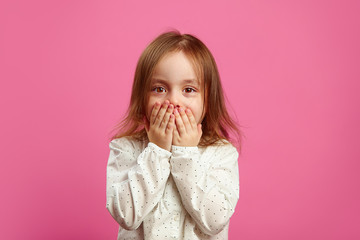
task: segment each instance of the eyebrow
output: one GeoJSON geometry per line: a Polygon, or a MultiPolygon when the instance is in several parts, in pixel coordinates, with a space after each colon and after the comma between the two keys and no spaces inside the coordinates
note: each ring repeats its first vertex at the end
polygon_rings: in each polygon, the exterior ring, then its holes
{"type": "MultiPolygon", "coordinates": [[[[182,80],[182,81],[189,84],[196,84],[194,85],[200,86],[199,81],[196,79],[186,79],[182,80]]],[[[161,84],[167,85],[167,81],[165,80],[156,78],[152,78],[151,84],[152,82],[152,84],[157,83],[163,83],[161,84]]]]}

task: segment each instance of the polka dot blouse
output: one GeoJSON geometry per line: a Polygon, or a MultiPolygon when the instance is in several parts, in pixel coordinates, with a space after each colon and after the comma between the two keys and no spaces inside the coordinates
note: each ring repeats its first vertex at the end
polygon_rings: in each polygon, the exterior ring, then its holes
{"type": "Polygon", "coordinates": [[[198,239],[228,239],[229,220],[233,213],[239,197],[238,151],[230,144],[224,144],[216,146],[202,147],[188,147],[172,146],[171,152],[163,149],[151,142],[140,142],[127,137],[112,140],[109,144],[110,152],[107,167],[107,188],[106,193],[108,210],[112,216],[119,224],[118,239],[187,239],[191,240],[198,239]]]}

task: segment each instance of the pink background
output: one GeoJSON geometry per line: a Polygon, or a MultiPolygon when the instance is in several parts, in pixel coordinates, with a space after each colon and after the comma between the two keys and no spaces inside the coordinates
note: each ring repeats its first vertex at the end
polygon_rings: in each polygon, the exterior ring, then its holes
{"type": "Polygon", "coordinates": [[[116,239],[117,225],[105,208],[106,163],[108,158],[110,130],[120,118],[127,107],[136,62],[146,45],[159,34],[173,27],[184,33],[193,33],[206,43],[217,61],[227,97],[245,133],[244,150],[239,160],[241,189],[240,199],[230,225],[230,239],[254,240],[341,239],[360,239],[360,146],[359,142],[360,128],[360,26],[360,1],[284,1],[162,1],[14,1],[0,1],[0,104],[1,110],[0,175],[1,193],[0,216],[0,239],[116,239]]]}

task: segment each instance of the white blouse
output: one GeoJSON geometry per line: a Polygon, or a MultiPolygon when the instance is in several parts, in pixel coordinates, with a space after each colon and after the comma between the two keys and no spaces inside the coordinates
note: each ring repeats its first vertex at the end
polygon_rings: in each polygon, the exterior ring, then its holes
{"type": "Polygon", "coordinates": [[[188,147],[172,146],[171,152],[163,149],[151,142],[140,142],[127,137],[113,139],[109,144],[110,150],[107,168],[107,188],[106,192],[107,202],[106,206],[111,215],[119,224],[118,239],[124,240],[129,239],[228,239],[229,220],[233,213],[239,197],[238,151],[230,144],[223,144],[219,146],[197,147],[188,147]]]}

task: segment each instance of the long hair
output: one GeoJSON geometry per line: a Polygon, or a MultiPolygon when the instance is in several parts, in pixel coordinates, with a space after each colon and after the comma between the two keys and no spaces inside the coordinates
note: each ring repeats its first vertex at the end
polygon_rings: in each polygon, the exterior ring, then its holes
{"type": "Polygon", "coordinates": [[[204,43],[194,36],[189,34],[181,34],[177,29],[160,35],[148,45],[139,58],[136,69],[133,83],[130,103],[124,118],[114,127],[115,133],[111,139],[127,136],[131,136],[139,140],[147,140],[147,134],[144,127],[144,118],[146,111],[146,105],[148,98],[151,79],[157,63],[168,53],[182,51],[189,59],[192,63],[193,67],[203,86],[204,92],[204,107],[205,115],[202,124],[202,130],[203,134],[199,142],[199,146],[206,146],[213,145],[226,140],[237,146],[241,153],[242,133],[239,128],[237,123],[230,117],[226,107],[222,88],[217,66],[213,56],[204,43]]]}

